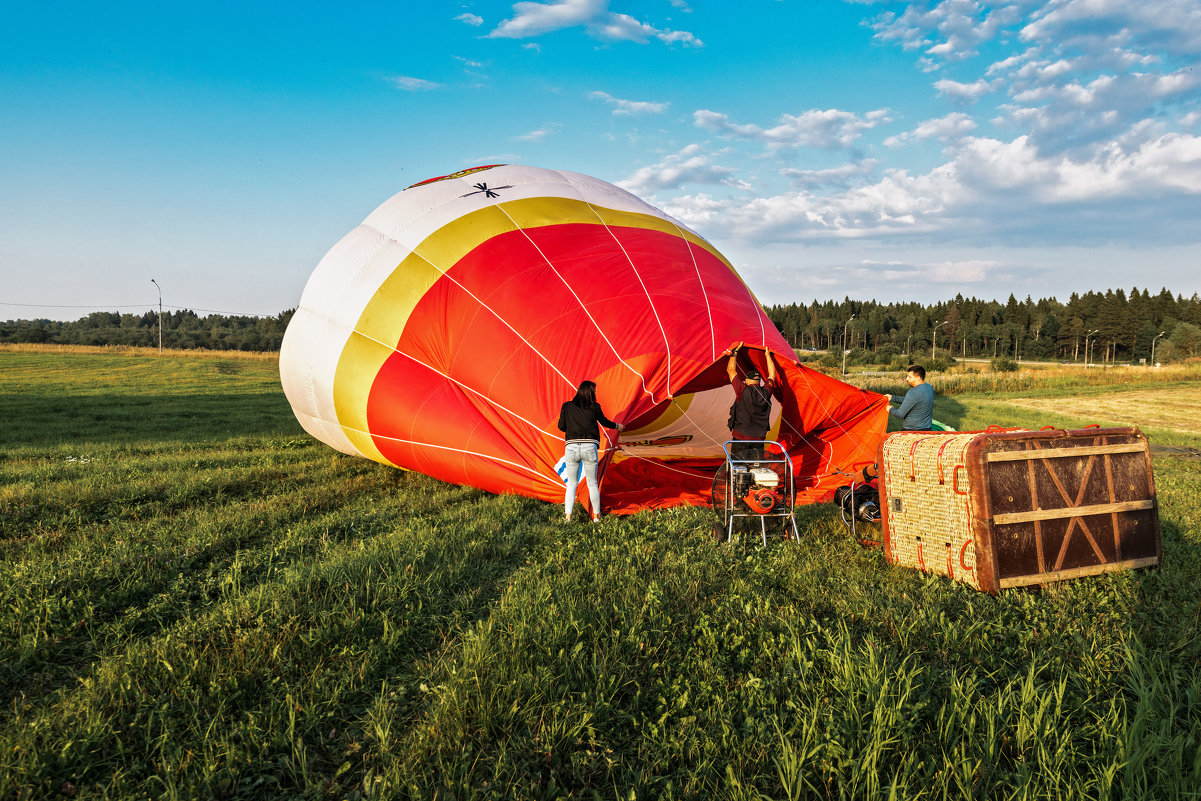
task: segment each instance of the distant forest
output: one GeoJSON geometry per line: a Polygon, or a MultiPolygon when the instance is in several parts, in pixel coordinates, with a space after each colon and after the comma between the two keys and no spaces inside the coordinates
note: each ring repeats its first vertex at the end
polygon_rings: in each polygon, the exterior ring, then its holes
{"type": "MultiPolygon", "coordinates": [[[[0,343],[44,343],[72,345],[125,346],[159,347],[159,314],[152,310],[139,315],[113,312],[93,312],[77,320],[68,322],[43,319],[6,321],[0,324],[0,343]]],[[[259,351],[278,351],[286,328],[295,310],[291,309],[272,317],[238,316],[211,314],[201,317],[191,310],[163,312],[162,342],[163,348],[259,351]]]]}
{"type": "Polygon", "coordinates": [[[939,357],[1002,358],[1128,363],[1151,358],[1153,345],[1155,362],[1177,361],[1201,355],[1201,298],[1196,294],[1187,299],[1163,289],[1157,295],[1134,287],[1128,295],[1123,289],[1072,295],[1065,304],[1053,298],[1020,301],[1011,294],[1006,302],[958,297],[930,305],[849,300],[770,306],[765,311],[788,341],[799,349],[836,350],[842,348],[875,352],[880,358],[914,353],[914,360],[930,356],[935,346],[939,357]]]}
{"type": "MultiPolygon", "coordinates": [[[[866,351],[883,360],[905,354],[930,354],[936,345],[939,356],[1083,361],[1125,363],[1150,358],[1154,344],[1156,361],[1168,362],[1201,356],[1201,296],[1175,296],[1165,288],[1156,294],[1137,289],[1073,294],[1065,304],[1053,298],[1021,301],[1011,295],[1006,302],[959,297],[932,305],[845,300],[764,307],[768,315],[794,348],[803,349],[866,351]]],[[[13,320],[0,323],[0,342],[158,347],[158,313],[152,310],[139,315],[96,311],[75,321],[13,320]]],[[[294,308],[272,317],[199,315],[189,309],[163,314],[162,341],[164,348],[261,351],[277,351],[294,308]]]]}

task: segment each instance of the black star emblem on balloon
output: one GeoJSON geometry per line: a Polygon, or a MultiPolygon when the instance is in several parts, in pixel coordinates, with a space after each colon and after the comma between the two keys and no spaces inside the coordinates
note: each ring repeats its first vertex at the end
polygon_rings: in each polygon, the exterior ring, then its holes
{"type": "Polygon", "coordinates": [[[482,193],[488,198],[494,198],[498,197],[497,191],[512,188],[512,186],[508,185],[496,187],[490,187],[485,183],[481,182],[474,185],[476,190],[460,196],[467,197],[473,195],[482,193]]]}

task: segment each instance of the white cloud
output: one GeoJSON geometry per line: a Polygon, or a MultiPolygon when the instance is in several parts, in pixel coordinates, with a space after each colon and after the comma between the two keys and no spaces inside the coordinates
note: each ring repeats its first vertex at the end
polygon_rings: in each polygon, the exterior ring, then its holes
{"type": "Polygon", "coordinates": [[[872,173],[880,165],[876,159],[865,159],[860,161],[845,164],[838,167],[821,170],[807,170],[788,168],[781,170],[781,174],[789,179],[798,189],[811,190],[821,187],[836,187],[847,188],[872,173]]]}
{"type": "Polygon", "coordinates": [[[733,179],[736,171],[713,163],[698,145],[690,145],[678,153],[666,157],[661,163],[641,168],[624,180],[617,182],[619,186],[637,195],[652,195],[659,191],[677,189],[687,185],[714,184],[739,186],[733,179]]]}
{"type": "Polygon", "coordinates": [[[962,191],[950,176],[935,171],[928,175],[914,177],[903,171],[890,171],[880,181],[824,197],[805,191],[791,192],[746,201],[736,198],[719,199],[702,194],[677,198],[666,205],[665,210],[708,235],[718,234],[739,241],[784,241],[888,235],[936,230],[942,211],[955,200],[954,193],[962,191]]]}
{"type": "Polygon", "coordinates": [[[1166,74],[1133,72],[1100,75],[1087,82],[1073,80],[1015,86],[1012,92],[1013,103],[1001,107],[1010,122],[1028,133],[1035,144],[1049,152],[1068,149],[1087,150],[1116,137],[1147,119],[1156,117],[1157,106],[1194,97],[1201,86],[1201,75],[1186,69],[1166,74]]]}
{"type": "Polygon", "coordinates": [[[1030,0],[1016,0],[989,11],[977,0],[944,0],[932,5],[921,3],[910,4],[900,15],[890,12],[879,15],[871,24],[877,39],[886,42],[897,42],[906,50],[923,50],[930,66],[934,60],[959,61],[976,54],[976,48],[982,43],[995,39],[1000,31],[1020,18],[1021,6],[1030,0]]]}
{"type": "Polygon", "coordinates": [[[425,91],[442,88],[442,84],[424,79],[408,76],[392,76],[387,78],[388,81],[398,88],[407,91],[425,91]]]}
{"type": "Polygon", "coordinates": [[[723,136],[761,142],[773,150],[807,146],[827,149],[850,148],[863,132],[891,121],[886,110],[875,110],[861,116],[854,113],[834,109],[806,111],[798,115],[783,115],[778,126],[767,129],[751,124],[737,124],[730,122],[726,115],[708,110],[694,111],[694,122],[697,126],[723,136]]]}
{"type": "Polygon", "coordinates": [[[1134,3],[1123,0],[1063,0],[1046,4],[1021,31],[1021,37],[1026,41],[1056,42],[1075,34],[1081,27],[1093,34],[1108,32],[1126,40],[1153,42],[1157,49],[1179,55],[1195,56],[1201,52],[1201,6],[1193,0],[1140,0],[1134,3]]]}
{"type": "Polygon", "coordinates": [[[1050,238],[1100,242],[1119,235],[1122,228],[1145,236],[1144,227],[1155,227],[1158,235],[1191,240],[1190,226],[1201,205],[1201,137],[1170,133],[1142,141],[1138,146],[1113,144],[1084,159],[1065,156],[1044,157],[1025,135],[1008,142],[989,138],[966,138],[959,145],[952,160],[924,174],[914,175],[904,170],[888,170],[874,182],[839,187],[824,196],[811,191],[817,182],[806,183],[800,190],[752,198],[711,196],[703,193],[677,197],[664,206],[668,212],[708,235],[746,242],[771,242],[921,235],[928,239],[955,240],[970,237],[1015,243],[1050,238]]]}
{"type": "Polygon", "coordinates": [[[934,262],[916,262],[864,260],[856,267],[852,266],[848,272],[865,280],[896,282],[916,281],[923,283],[970,284],[987,282],[991,272],[1003,266],[1000,261],[981,259],[949,260],[934,262]]]}
{"type": "Polygon", "coordinates": [[[977,127],[976,122],[967,114],[956,112],[920,123],[914,130],[885,139],[883,143],[886,147],[898,147],[914,141],[921,141],[936,139],[945,142],[956,140],[966,135],[977,127]]]}
{"type": "Polygon", "coordinates": [[[594,91],[588,96],[593,99],[601,99],[613,107],[613,114],[619,116],[631,116],[662,113],[669,107],[669,103],[663,102],[635,101],[616,98],[603,91],[594,91]]]}
{"type": "MultiPolygon", "coordinates": [[[[1108,143],[1124,137],[1123,147],[1129,149],[1129,132],[1153,118],[1159,127],[1145,130],[1142,141],[1162,132],[1201,103],[1201,74],[1193,69],[1201,50],[1201,3],[1191,0],[1008,0],[994,9],[981,0],[938,0],[905,3],[897,13],[880,14],[871,23],[877,39],[920,53],[919,69],[956,71],[933,82],[940,96],[957,103],[985,103],[992,93],[1007,95],[991,122],[1014,136],[1022,135],[1045,156],[1065,154],[1086,162],[1108,143]],[[1012,52],[982,67],[965,58],[986,41],[994,48],[1010,48],[1012,52]]],[[[903,134],[888,141],[893,146],[913,138],[903,134]]]]}
{"type": "Polygon", "coordinates": [[[482,17],[471,13],[464,13],[455,17],[454,19],[475,27],[478,27],[482,25],[484,21],[482,17]]]}
{"type": "Polygon", "coordinates": [[[530,132],[513,137],[515,141],[530,142],[539,142],[552,135],[558,133],[562,126],[560,123],[550,123],[530,132]]]}
{"type": "Polygon", "coordinates": [[[583,27],[589,36],[605,41],[630,41],[644,43],[653,38],[669,44],[681,44],[693,47],[703,47],[703,42],[689,32],[659,29],[625,14],[609,11],[608,0],[554,0],[550,2],[518,2],[513,5],[514,16],[502,22],[488,36],[494,38],[529,38],[571,27],[583,27]]]}
{"type": "Polygon", "coordinates": [[[951,99],[969,102],[974,102],[984,95],[994,90],[997,86],[997,82],[991,82],[981,79],[969,84],[947,79],[943,79],[935,82],[934,86],[939,93],[951,99]]]}
{"type": "Polygon", "coordinates": [[[504,21],[488,36],[503,38],[523,38],[535,36],[569,27],[589,24],[595,18],[607,11],[607,0],[561,0],[557,2],[546,3],[530,2],[519,2],[514,4],[514,17],[504,21]]]}

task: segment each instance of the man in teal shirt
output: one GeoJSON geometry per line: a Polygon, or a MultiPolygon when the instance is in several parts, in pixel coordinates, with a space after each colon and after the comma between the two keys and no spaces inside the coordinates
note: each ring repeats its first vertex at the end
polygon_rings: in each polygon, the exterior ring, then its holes
{"type": "MultiPolygon", "coordinates": [[[[898,408],[890,408],[890,413],[903,420],[902,429],[906,431],[929,431],[932,427],[934,399],[934,390],[925,380],[925,371],[922,366],[914,364],[907,368],[906,381],[910,387],[898,408]]],[[[895,396],[886,395],[891,404],[895,396]]]]}

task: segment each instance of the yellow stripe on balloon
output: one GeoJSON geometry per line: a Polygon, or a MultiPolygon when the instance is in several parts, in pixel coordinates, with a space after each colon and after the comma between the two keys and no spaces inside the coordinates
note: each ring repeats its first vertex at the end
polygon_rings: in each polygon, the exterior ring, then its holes
{"type": "Polygon", "coordinates": [[[364,457],[385,464],[395,464],[383,456],[368,433],[367,414],[367,405],[370,389],[376,376],[385,362],[394,352],[392,348],[355,331],[350,336],[342,352],[335,375],[333,393],[337,420],[345,435],[364,457]]]}

